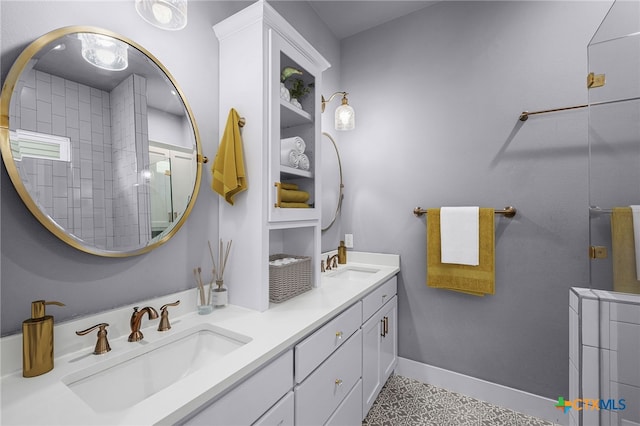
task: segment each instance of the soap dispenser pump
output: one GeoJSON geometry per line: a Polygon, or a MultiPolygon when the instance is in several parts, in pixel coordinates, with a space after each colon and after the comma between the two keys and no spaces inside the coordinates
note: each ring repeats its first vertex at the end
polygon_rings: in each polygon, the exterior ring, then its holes
{"type": "Polygon", "coordinates": [[[22,325],[23,335],[23,377],[33,377],[41,375],[53,369],[53,363],[54,353],[53,349],[54,335],[53,324],[54,326],[53,316],[45,314],[46,305],[66,306],[63,303],[55,301],[50,301],[38,300],[31,303],[31,318],[24,321],[22,325]]]}
{"type": "Polygon", "coordinates": [[[340,241],[340,244],[338,248],[338,263],[341,264],[346,264],[347,262],[347,252],[346,247],[344,241],[340,241]]]}

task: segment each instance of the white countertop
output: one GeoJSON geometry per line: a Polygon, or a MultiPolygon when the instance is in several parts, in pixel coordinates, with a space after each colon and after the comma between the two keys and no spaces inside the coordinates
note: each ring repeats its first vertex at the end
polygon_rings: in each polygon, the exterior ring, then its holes
{"type": "MultiPolygon", "coordinates": [[[[0,423],[10,425],[99,424],[112,425],[173,424],[212,400],[234,384],[250,375],[276,356],[289,349],[304,337],[399,272],[399,256],[394,255],[348,252],[348,266],[374,267],[380,270],[364,281],[350,281],[327,277],[323,273],[320,286],[280,304],[271,304],[267,311],[259,312],[231,305],[218,309],[208,315],[198,315],[195,311],[195,290],[190,290],[158,298],[135,305],[157,307],[180,299],[182,304],[170,310],[171,330],[164,332],[156,331],[158,320],[143,319],[143,342],[127,343],[132,305],[55,326],[55,351],[54,370],[34,378],[22,378],[22,334],[17,334],[0,339],[0,354],[2,363],[0,423]],[[96,412],[64,384],[64,379],[71,374],[102,364],[108,365],[147,344],[161,344],[173,334],[204,323],[211,324],[250,337],[251,341],[215,363],[187,376],[130,408],[116,412],[96,412]],[[85,329],[100,322],[109,322],[108,337],[112,350],[106,354],[97,356],[92,354],[96,339],[95,333],[80,338],[72,331],[85,329]]],[[[105,389],[105,398],[119,389],[105,389]]]]}

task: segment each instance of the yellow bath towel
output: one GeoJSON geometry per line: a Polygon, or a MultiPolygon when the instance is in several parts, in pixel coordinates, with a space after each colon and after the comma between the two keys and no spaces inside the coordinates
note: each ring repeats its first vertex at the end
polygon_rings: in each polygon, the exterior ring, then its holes
{"type": "Polygon", "coordinates": [[[295,190],[297,190],[299,185],[291,183],[285,183],[283,182],[279,184],[282,189],[295,190]]]}
{"type": "Polygon", "coordinates": [[[632,212],[631,207],[613,207],[611,215],[612,253],[613,283],[613,291],[640,294],[640,282],[637,278],[636,271],[636,267],[632,212]]]}
{"type": "Polygon", "coordinates": [[[480,208],[479,217],[479,266],[441,263],[440,230],[440,209],[427,209],[427,286],[437,288],[452,290],[482,297],[486,294],[495,294],[495,239],[494,208],[480,208]]]}
{"type": "Polygon", "coordinates": [[[305,191],[285,189],[281,187],[280,192],[280,198],[282,202],[289,202],[304,203],[308,201],[310,197],[309,193],[305,191]]]}
{"type": "Polygon", "coordinates": [[[279,206],[279,207],[284,208],[310,208],[310,205],[306,203],[294,202],[281,202],[279,206]]]}
{"type": "Polygon", "coordinates": [[[212,189],[219,194],[224,197],[226,201],[232,205],[234,204],[234,196],[240,192],[247,189],[247,181],[244,164],[242,140],[238,123],[240,118],[239,115],[235,109],[231,109],[229,113],[224,133],[221,140],[212,168],[213,178],[212,189]]]}

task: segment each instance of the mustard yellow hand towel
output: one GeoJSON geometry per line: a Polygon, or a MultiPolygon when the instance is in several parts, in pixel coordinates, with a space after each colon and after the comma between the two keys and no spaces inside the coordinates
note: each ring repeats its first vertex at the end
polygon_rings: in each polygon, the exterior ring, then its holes
{"type": "Polygon", "coordinates": [[[482,296],[486,294],[495,294],[495,237],[494,208],[480,208],[479,217],[479,265],[475,266],[455,264],[441,264],[440,229],[440,209],[427,209],[427,286],[457,291],[478,296],[482,296]]]}
{"type": "Polygon", "coordinates": [[[244,164],[242,140],[238,123],[240,118],[239,115],[235,109],[231,109],[229,113],[224,133],[221,140],[212,168],[213,178],[212,189],[219,194],[224,197],[227,202],[233,205],[235,195],[247,189],[247,182],[244,164]]]}
{"type": "Polygon", "coordinates": [[[613,281],[613,290],[619,292],[640,294],[640,281],[637,280],[635,260],[635,251],[632,212],[631,207],[613,207],[611,215],[612,253],[613,281]]]}

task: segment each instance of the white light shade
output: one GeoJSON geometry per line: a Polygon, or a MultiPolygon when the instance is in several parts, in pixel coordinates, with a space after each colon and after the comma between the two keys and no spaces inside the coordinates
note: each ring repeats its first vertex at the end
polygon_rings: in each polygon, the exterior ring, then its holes
{"type": "Polygon", "coordinates": [[[135,6],[136,10],[143,19],[154,26],[167,30],[181,30],[187,25],[187,0],[135,0],[135,6]]]}
{"type": "Polygon", "coordinates": [[[81,39],[81,53],[83,58],[91,64],[99,68],[111,71],[120,71],[126,69],[128,66],[127,44],[112,37],[99,34],[87,33],[81,33],[77,36],[81,39]]]}
{"type": "Polygon", "coordinates": [[[346,103],[344,103],[337,108],[336,107],[335,116],[335,130],[353,130],[355,127],[355,112],[353,108],[346,103]]]}

